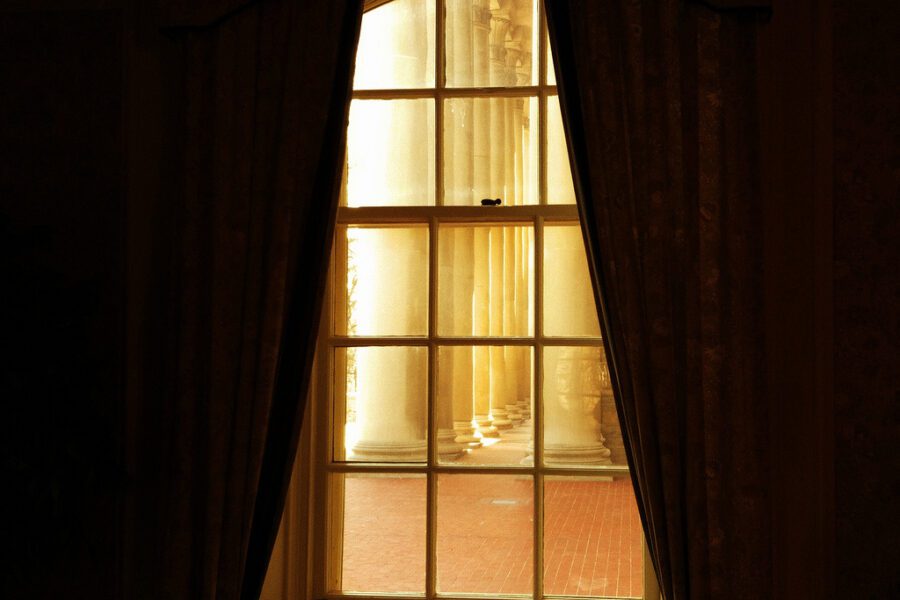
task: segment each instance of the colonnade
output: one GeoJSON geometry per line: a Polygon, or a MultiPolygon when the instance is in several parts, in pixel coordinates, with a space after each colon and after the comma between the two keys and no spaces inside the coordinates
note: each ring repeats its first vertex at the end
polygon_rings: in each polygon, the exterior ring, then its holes
{"type": "MultiPolygon", "coordinates": [[[[534,237],[530,226],[442,225],[438,237],[438,335],[461,338],[507,336],[528,337],[534,334],[534,237]]],[[[452,98],[445,101],[443,137],[444,204],[476,206],[481,198],[501,198],[504,206],[536,203],[538,195],[538,137],[537,101],[533,98],[452,98]]],[[[530,346],[455,345],[438,348],[435,415],[439,458],[452,461],[467,451],[478,452],[485,438],[502,437],[507,430],[528,423],[533,414],[533,358],[530,346]]],[[[426,348],[384,347],[356,349],[354,361],[353,403],[359,432],[349,458],[385,461],[412,461],[425,459],[427,418],[427,352],[426,348]]],[[[466,86],[507,86],[532,84],[532,27],[531,0],[447,0],[447,85],[466,86]]],[[[603,377],[602,349],[595,347],[550,347],[544,347],[543,383],[545,456],[550,463],[608,464],[610,453],[603,444],[601,395],[607,393],[608,379],[603,377]]],[[[426,320],[427,306],[399,309],[393,303],[413,295],[429,262],[414,237],[393,236],[389,244],[374,237],[355,253],[402,257],[402,269],[355,269],[351,260],[347,273],[358,289],[388,290],[391,301],[383,305],[377,335],[407,333],[426,320]]],[[[545,304],[561,306],[573,329],[594,332],[596,317],[579,233],[574,243],[564,244],[552,266],[558,284],[546,293],[545,304]],[[571,311],[571,300],[587,293],[587,306],[571,311]]],[[[427,170],[413,166],[431,151],[421,130],[421,115],[389,123],[403,150],[389,159],[395,172],[404,174],[403,189],[434,189],[427,170]]],[[[370,194],[391,197],[390,182],[382,173],[373,173],[370,194]]],[[[349,319],[374,318],[362,306],[372,299],[357,298],[349,319]]],[[[394,55],[409,57],[408,36],[396,36],[394,55]]],[[[394,203],[418,204],[422,202],[394,198],[394,203]]],[[[410,60],[401,60],[403,69],[411,69],[410,60]]],[[[350,137],[349,143],[367,143],[350,137]]]]}

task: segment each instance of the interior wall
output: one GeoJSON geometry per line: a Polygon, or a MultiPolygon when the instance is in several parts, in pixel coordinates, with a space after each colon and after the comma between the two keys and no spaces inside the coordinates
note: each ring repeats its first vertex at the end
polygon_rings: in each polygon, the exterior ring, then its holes
{"type": "Polygon", "coordinates": [[[0,274],[2,305],[0,312],[0,344],[4,358],[0,366],[0,454],[5,507],[2,523],[3,564],[0,576],[0,596],[7,598],[117,598],[120,502],[127,480],[121,453],[122,390],[124,343],[124,225],[122,95],[123,68],[121,12],[114,9],[16,10],[14,6],[0,10],[0,274]]]}

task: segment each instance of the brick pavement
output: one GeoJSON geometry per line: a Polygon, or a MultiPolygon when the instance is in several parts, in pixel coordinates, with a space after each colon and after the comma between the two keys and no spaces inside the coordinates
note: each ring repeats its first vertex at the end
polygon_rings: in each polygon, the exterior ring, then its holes
{"type": "MultiPolygon", "coordinates": [[[[529,594],[532,589],[532,481],[530,476],[457,474],[438,477],[437,591],[481,594],[529,594]]],[[[545,482],[545,536],[544,567],[545,593],[584,596],[619,597],[640,597],[642,590],[642,559],[640,523],[630,481],[583,478],[548,478],[545,482]]],[[[348,591],[389,592],[424,592],[425,582],[425,477],[365,476],[347,476],[345,496],[345,530],[343,538],[343,590],[348,591]]],[[[511,451],[497,443],[496,451],[511,451]]]]}

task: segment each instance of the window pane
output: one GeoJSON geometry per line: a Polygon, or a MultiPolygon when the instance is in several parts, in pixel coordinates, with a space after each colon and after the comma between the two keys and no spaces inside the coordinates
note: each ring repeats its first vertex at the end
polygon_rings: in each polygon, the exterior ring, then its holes
{"type": "Polygon", "coordinates": [[[544,419],[544,462],[548,464],[582,466],[625,464],[624,450],[605,358],[602,347],[545,346],[544,350],[543,395],[544,419]]]}
{"type": "Polygon", "coordinates": [[[428,253],[428,229],[424,226],[398,227],[361,227],[339,227],[338,232],[337,265],[339,287],[336,291],[335,332],[339,335],[364,336],[427,335],[428,253]]]}
{"type": "Polygon", "coordinates": [[[548,96],[547,107],[548,112],[547,129],[547,168],[548,204],[574,204],[576,200],[572,175],[558,96],[548,96]]]}
{"type": "Polygon", "coordinates": [[[482,0],[447,0],[446,7],[447,50],[446,79],[448,87],[471,87],[536,85],[537,67],[533,49],[536,49],[537,13],[534,0],[509,0],[499,3],[482,0]]]}
{"type": "Polygon", "coordinates": [[[519,466],[532,463],[531,451],[533,440],[531,415],[533,350],[527,346],[446,346],[438,348],[437,375],[437,405],[439,460],[442,464],[519,466]]]}
{"type": "Polygon", "coordinates": [[[642,531],[631,482],[627,477],[614,480],[583,477],[546,477],[545,481],[544,504],[544,593],[570,596],[641,597],[643,593],[642,570],[642,531]]]}
{"type": "Polygon", "coordinates": [[[543,307],[544,321],[544,334],[550,336],[577,336],[600,337],[599,321],[591,283],[580,225],[547,225],[544,230],[544,303],[543,307]]]}
{"type": "Polygon", "coordinates": [[[500,198],[503,206],[538,203],[537,174],[537,153],[538,133],[537,100],[532,97],[520,98],[454,98],[445,101],[444,124],[444,204],[449,205],[480,205],[481,200],[487,198],[500,198]]]}
{"type": "Polygon", "coordinates": [[[423,347],[360,347],[356,348],[337,348],[334,354],[335,372],[334,458],[338,461],[369,462],[424,462],[426,458],[426,429],[427,349],[423,347]]]}
{"type": "Polygon", "coordinates": [[[531,476],[499,475],[442,475],[438,475],[437,508],[437,590],[446,593],[499,594],[504,593],[527,594],[532,593],[533,537],[533,484],[531,476]]]}
{"type": "Polygon", "coordinates": [[[553,53],[548,32],[545,32],[545,47],[547,71],[547,85],[556,85],[555,69],[553,59],[553,53]]]}
{"type": "Polygon", "coordinates": [[[434,86],[435,0],[394,0],[388,3],[365,13],[363,17],[354,76],[354,89],[420,88],[434,86]]]}
{"type": "Polygon", "coordinates": [[[338,530],[329,538],[340,547],[333,547],[328,555],[339,559],[330,565],[329,589],[336,592],[425,592],[426,522],[426,478],[417,475],[335,474],[330,477],[331,494],[334,499],[330,523],[338,530]]]}
{"type": "Polygon", "coordinates": [[[434,101],[429,99],[377,100],[357,100],[351,102],[348,131],[347,153],[348,157],[342,201],[349,207],[434,205],[435,170],[434,143],[434,101]]]}
{"type": "Polygon", "coordinates": [[[503,226],[441,225],[439,230],[438,305],[438,332],[446,336],[527,336],[533,333],[533,230],[530,226],[503,226]]]}

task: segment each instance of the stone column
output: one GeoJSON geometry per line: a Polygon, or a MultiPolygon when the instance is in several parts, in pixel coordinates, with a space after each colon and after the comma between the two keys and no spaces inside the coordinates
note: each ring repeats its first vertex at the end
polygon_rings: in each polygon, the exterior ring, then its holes
{"type": "MultiPolygon", "coordinates": [[[[489,266],[490,232],[488,227],[476,227],[474,233],[475,262],[473,305],[473,327],[475,335],[488,335],[490,326],[489,314],[490,308],[490,289],[489,266]]],[[[491,381],[490,346],[475,346],[473,350],[473,384],[475,420],[480,434],[484,437],[497,437],[497,430],[493,423],[490,404],[491,392],[491,381]]]]}
{"type": "MultiPolygon", "coordinates": [[[[489,101],[477,98],[473,103],[473,180],[474,200],[487,197],[495,197],[491,182],[492,156],[490,144],[491,116],[489,101]]],[[[489,335],[490,286],[489,273],[490,232],[487,227],[476,227],[473,236],[474,257],[473,294],[472,301],[473,335],[489,335]]],[[[473,348],[472,365],[475,421],[480,435],[484,437],[498,437],[497,429],[493,426],[490,405],[490,349],[484,345],[473,348]]],[[[479,86],[490,85],[490,56],[491,14],[488,0],[475,0],[473,11],[473,82],[479,86]]]]}
{"type": "MultiPolygon", "coordinates": [[[[472,295],[474,274],[472,269],[474,234],[471,228],[444,227],[441,231],[439,266],[442,271],[442,285],[449,285],[450,289],[442,289],[441,332],[464,336],[472,334],[472,295]]],[[[438,362],[437,400],[441,411],[447,410],[455,441],[465,447],[480,447],[480,439],[475,434],[474,417],[472,348],[468,346],[445,346],[440,348],[438,362]]]]}
{"type": "Polygon", "coordinates": [[[438,459],[441,461],[451,460],[462,456],[466,449],[466,445],[457,441],[457,434],[454,429],[453,412],[453,406],[451,402],[441,401],[437,401],[435,408],[435,413],[436,439],[438,459]]]}
{"type": "MultiPolygon", "coordinates": [[[[453,379],[453,426],[457,436],[456,441],[474,448],[481,445],[480,438],[476,436],[474,405],[473,348],[465,346],[454,348],[453,379]]],[[[454,310],[459,332],[463,335],[472,335],[473,331],[472,291],[474,286],[474,231],[469,228],[454,229],[454,310]]]]}
{"type": "MultiPolygon", "coordinates": [[[[600,346],[554,347],[544,347],[545,364],[544,369],[545,459],[549,462],[587,464],[609,464],[609,450],[605,447],[601,427],[602,421],[600,399],[606,377],[605,365],[602,350],[600,346]]],[[[544,262],[545,266],[545,333],[549,332],[550,323],[554,323],[558,334],[597,336],[599,332],[587,270],[582,238],[577,227],[555,227],[552,232],[545,230],[544,262]],[[552,278],[552,285],[547,285],[547,280],[552,278]]]]}
{"type": "MultiPolygon", "coordinates": [[[[514,266],[515,270],[515,301],[516,321],[519,327],[527,331],[529,321],[532,317],[534,303],[532,298],[533,290],[529,282],[530,256],[532,239],[527,230],[518,230],[517,235],[514,266]]],[[[531,362],[525,364],[519,365],[518,370],[520,374],[528,373],[528,379],[524,380],[521,376],[517,379],[517,389],[516,394],[518,407],[523,420],[531,419],[533,372],[531,362]]],[[[520,359],[527,361],[527,356],[520,359]]]]}
{"type": "Polygon", "coordinates": [[[359,431],[360,437],[353,449],[351,458],[358,460],[375,461],[424,461],[426,457],[425,427],[426,379],[422,366],[424,362],[408,356],[409,348],[362,348],[357,350],[357,399],[359,431]]]}
{"type": "MultiPolygon", "coordinates": [[[[461,360],[456,351],[457,347],[445,346],[438,349],[437,358],[435,401],[436,439],[439,458],[445,460],[460,456],[468,446],[461,440],[457,440],[458,434],[456,430],[454,413],[458,410],[457,397],[463,395],[469,395],[469,412],[471,420],[471,364],[461,360]]],[[[442,332],[456,334],[460,333],[458,320],[470,313],[470,302],[465,302],[466,290],[461,288],[458,282],[459,276],[456,269],[455,259],[459,245],[455,228],[442,228],[440,232],[438,267],[444,279],[441,285],[448,285],[446,277],[450,275],[449,289],[442,290],[441,307],[439,314],[439,327],[442,332]]]]}
{"type": "MultiPolygon", "coordinates": [[[[442,268],[452,274],[451,290],[442,290],[443,300],[450,302],[449,318],[455,335],[471,335],[473,331],[472,303],[474,280],[474,233],[470,228],[446,228],[441,229],[443,240],[441,244],[448,254],[441,257],[442,268]]],[[[445,118],[444,143],[445,201],[449,204],[471,204],[474,184],[473,157],[475,153],[473,129],[475,125],[473,106],[465,110],[447,112],[445,118]]],[[[480,447],[480,438],[475,435],[474,413],[472,349],[468,347],[444,347],[441,352],[440,372],[449,373],[448,381],[442,384],[447,394],[446,401],[450,403],[452,424],[456,443],[472,448],[480,447]]],[[[448,23],[454,34],[446,39],[453,39],[452,60],[448,60],[448,80],[465,81],[473,75],[474,27],[473,19],[465,11],[457,10],[446,13],[453,21],[448,23]]]]}
{"type": "MultiPolygon", "coordinates": [[[[506,311],[503,274],[504,268],[505,231],[505,227],[492,227],[490,233],[490,297],[491,301],[489,318],[490,322],[490,335],[499,336],[503,335],[503,316],[506,311]]],[[[507,370],[503,346],[491,346],[489,350],[490,354],[490,386],[491,412],[494,426],[501,430],[513,427],[513,423],[510,419],[506,407],[508,403],[507,370]]]]}
{"type": "MultiPolygon", "coordinates": [[[[492,143],[490,177],[492,193],[509,203],[510,179],[515,175],[508,172],[509,149],[507,145],[507,120],[506,99],[491,99],[489,103],[491,118],[490,138],[492,143]]],[[[504,314],[507,309],[504,283],[505,242],[506,232],[504,228],[492,228],[490,236],[490,335],[499,336],[504,334],[504,314]]],[[[490,84],[494,86],[508,86],[505,43],[510,23],[508,7],[501,5],[491,5],[490,65],[490,84]]],[[[504,349],[498,346],[491,346],[490,351],[491,388],[491,413],[494,425],[500,430],[514,426],[507,413],[508,395],[504,349]]]]}
{"type": "Polygon", "coordinates": [[[605,447],[601,427],[602,353],[599,347],[545,347],[544,400],[544,459],[546,463],[567,464],[611,464],[609,450],[605,447]]]}
{"type": "MultiPolygon", "coordinates": [[[[427,376],[427,349],[402,346],[398,347],[368,347],[355,350],[357,375],[356,400],[360,438],[352,451],[355,456],[364,460],[404,461],[425,459],[425,444],[427,376]]],[[[354,255],[384,257],[370,268],[349,267],[356,279],[355,289],[376,294],[378,298],[354,297],[359,309],[354,311],[355,330],[376,333],[404,332],[425,322],[427,307],[424,302],[409,303],[404,311],[391,311],[391,305],[407,301],[416,292],[420,292],[426,277],[427,263],[423,259],[422,236],[405,235],[400,231],[378,233],[373,231],[354,240],[354,255]],[[386,268],[386,262],[405,257],[405,263],[398,268],[386,268]],[[376,323],[382,325],[377,331],[371,326],[376,323]]]]}
{"type": "MultiPolygon", "coordinates": [[[[516,291],[516,256],[519,228],[506,227],[503,232],[503,303],[504,307],[503,316],[503,333],[508,336],[517,335],[522,335],[527,333],[517,320],[516,291]]],[[[516,427],[524,420],[519,405],[518,380],[521,370],[518,348],[504,347],[504,364],[507,375],[505,379],[504,391],[505,407],[508,417],[516,427]]],[[[509,124],[508,147],[514,148],[511,113],[508,117],[509,124]]]]}

